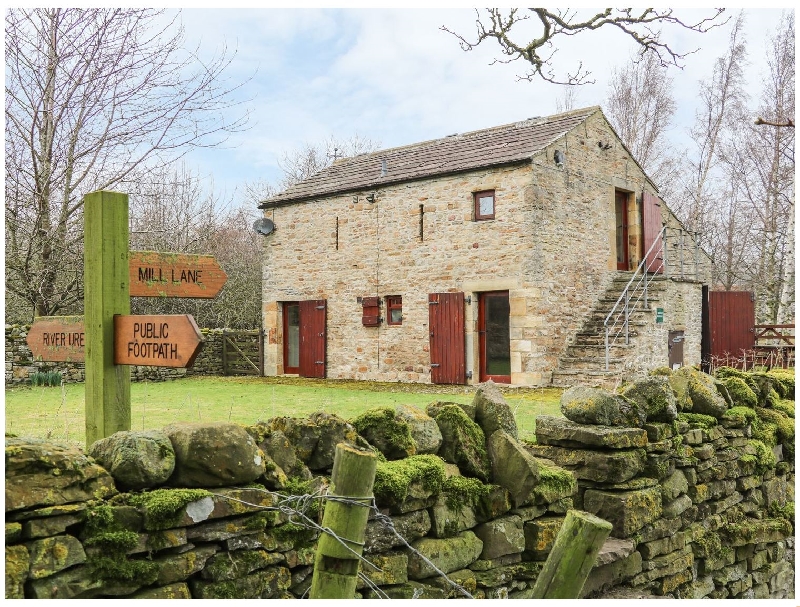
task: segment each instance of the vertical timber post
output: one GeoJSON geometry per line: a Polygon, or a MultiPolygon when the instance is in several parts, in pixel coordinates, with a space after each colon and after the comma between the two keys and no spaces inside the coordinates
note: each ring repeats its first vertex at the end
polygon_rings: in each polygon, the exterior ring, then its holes
{"type": "Polygon", "coordinates": [[[130,385],[130,366],[114,365],[114,314],[130,314],[128,251],[129,246],[128,201],[127,194],[99,190],[84,196],[84,307],[86,348],[85,353],[85,418],[87,446],[118,431],[130,430],[131,418],[130,385]]]}
{"type": "Polygon", "coordinates": [[[322,526],[330,530],[349,547],[343,546],[341,542],[326,532],[321,535],[318,543],[309,598],[334,599],[354,599],[360,561],[358,557],[362,554],[370,503],[378,458],[372,453],[341,443],[337,445],[331,479],[331,495],[356,498],[359,503],[348,503],[330,500],[326,503],[322,526]]]}
{"type": "Polygon", "coordinates": [[[569,510],[556,538],[553,547],[535,584],[529,597],[535,599],[578,599],[585,583],[595,563],[597,555],[612,529],[611,523],[589,513],[575,510],[569,510]]]}

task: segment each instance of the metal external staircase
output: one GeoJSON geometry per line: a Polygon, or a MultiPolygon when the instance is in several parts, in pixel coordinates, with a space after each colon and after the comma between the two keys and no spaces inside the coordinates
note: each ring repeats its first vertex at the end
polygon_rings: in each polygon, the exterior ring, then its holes
{"type": "Polygon", "coordinates": [[[662,229],[635,272],[619,272],[614,278],[611,285],[600,299],[579,332],[575,334],[572,344],[568,345],[565,353],[559,360],[558,369],[553,373],[552,384],[558,386],[589,385],[608,385],[616,383],[624,372],[634,370],[628,368],[626,361],[636,345],[641,329],[653,320],[659,295],[664,290],[664,262],[660,253],[666,229],[662,229]]]}

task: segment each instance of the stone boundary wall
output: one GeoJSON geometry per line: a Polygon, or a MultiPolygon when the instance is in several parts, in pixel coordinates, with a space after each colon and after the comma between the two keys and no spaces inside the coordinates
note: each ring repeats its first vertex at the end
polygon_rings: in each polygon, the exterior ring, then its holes
{"type": "MultiPolygon", "coordinates": [[[[29,382],[29,376],[35,372],[59,371],[65,383],[84,382],[84,364],[43,361],[34,361],[25,339],[30,325],[7,325],[5,327],[5,385],[10,386],[29,382]]],[[[200,329],[205,341],[191,369],[179,369],[163,367],[131,366],[131,381],[161,381],[195,375],[223,375],[222,350],[222,329],[200,329]]]]}
{"type": "Polygon", "coordinates": [[[77,448],[17,437],[6,437],[6,598],[297,598],[305,596],[311,582],[316,531],[302,521],[321,521],[320,500],[328,484],[336,444],[343,442],[375,451],[379,458],[374,490],[375,502],[366,533],[365,557],[381,571],[363,566],[357,593],[362,598],[458,598],[466,592],[477,598],[528,598],[569,508],[586,509],[614,525],[582,593],[588,598],[769,598],[794,598],[793,433],[793,375],[720,373],[716,379],[691,369],[642,378],[615,394],[592,388],[571,388],[561,401],[565,418],[539,416],[535,444],[519,441],[513,412],[491,381],[480,386],[471,405],[432,402],[424,412],[412,406],[373,409],[350,421],[320,411],[306,418],[278,417],[247,427],[227,423],[170,425],[158,431],[117,433],[90,446],[87,455],[77,448]],[[442,577],[419,555],[423,555],[458,586],[442,577]]]}

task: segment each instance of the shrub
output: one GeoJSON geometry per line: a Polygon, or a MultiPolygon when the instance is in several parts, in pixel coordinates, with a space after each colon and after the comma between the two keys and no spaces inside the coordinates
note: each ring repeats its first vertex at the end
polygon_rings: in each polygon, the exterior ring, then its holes
{"type": "Polygon", "coordinates": [[[46,372],[36,372],[30,375],[29,379],[32,387],[38,387],[42,386],[47,387],[53,387],[60,386],[62,382],[62,373],[55,371],[48,371],[46,372]]]}

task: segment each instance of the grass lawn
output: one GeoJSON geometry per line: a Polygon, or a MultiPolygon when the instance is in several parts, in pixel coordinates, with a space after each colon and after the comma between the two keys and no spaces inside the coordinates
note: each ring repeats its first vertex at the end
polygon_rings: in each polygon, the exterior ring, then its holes
{"type": "MultiPolygon", "coordinates": [[[[159,428],[174,421],[227,421],[248,424],[278,416],[303,417],[320,410],[336,414],[348,420],[373,407],[411,404],[423,409],[431,402],[439,400],[462,403],[472,402],[475,387],[284,378],[226,377],[196,377],[164,382],[139,382],[131,384],[131,430],[139,430],[159,428]]],[[[20,436],[48,437],[53,440],[83,444],[85,439],[84,420],[84,384],[68,384],[61,387],[10,387],[5,390],[5,431],[20,436]]],[[[503,388],[505,398],[514,411],[521,439],[534,439],[535,417],[541,414],[560,415],[559,400],[562,390],[554,388],[503,388]]]]}

